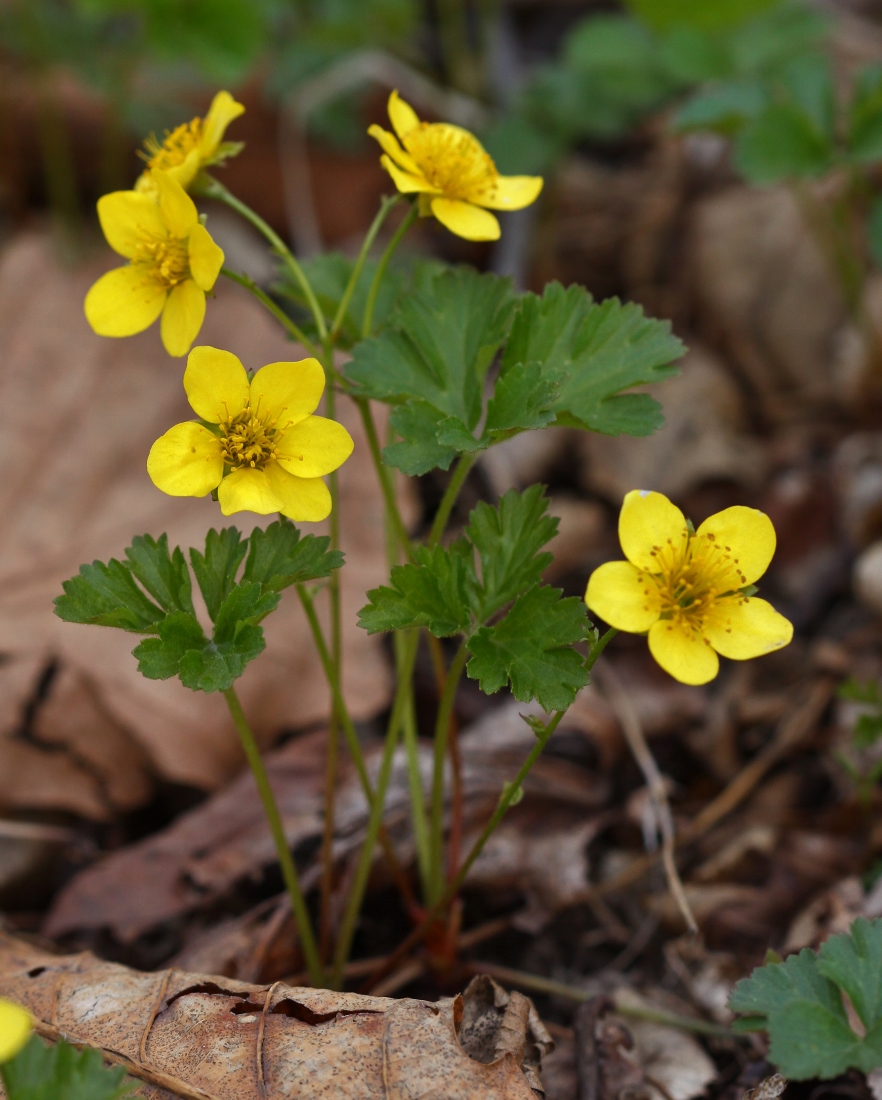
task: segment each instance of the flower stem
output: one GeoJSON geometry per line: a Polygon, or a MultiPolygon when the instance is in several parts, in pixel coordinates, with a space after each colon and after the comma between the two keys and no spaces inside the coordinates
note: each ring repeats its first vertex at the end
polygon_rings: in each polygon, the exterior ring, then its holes
{"type": "Polygon", "coordinates": [[[258,747],[234,688],[230,687],[224,694],[247,760],[252,772],[275,846],[283,878],[290,900],[304,958],[311,982],[318,988],[322,986],[323,973],[312,925],[301,888],[297,871],[288,843],[279,809],[258,747]]]}
{"type": "Polygon", "coordinates": [[[412,562],[414,558],[414,548],[400,513],[394,491],[393,471],[384,464],[376,426],[368,399],[364,397],[355,397],[358,406],[368,442],[371,455],[377,474],[389,518],[394,526],[396,535],[408,560],[412,562]]]}
{"type": "Polygon", "coordinates": [[[200,182],[194,193],[207,198],[212,198],[222,202],[238,213],[254,226],[269,243],[276,254],[286,265],[300,287],[314,320],[320,338],[323,342],[328,334],[325,319],[312,287],[303,269],[289,248],[273,229],[254,211],[230,192],[225,186],[211,176],[203,174],[200,182]]]}
{"type": "Polygon", "coordinates": [[[358,257],[330,328],[329,337],[331,341],[335,340],[344,321],[353,294],[355,290],[371,248],[391,209],[400,202],[402,197],[399,193],[391,197],[383,197],[380,208],[365,237],[358,257]]]}
{"type": "Polygon", "coordinates": [[[468,656],[466,645],[463,640],[448,670],[439,702],[434,735],[433,779],[430,818],[430,894],[427,900],[431,904],[442,894],[444,881],[443,852],[444,809],[444,776],[450,726],[456,693],[468,656]]]}
{"type": "Polygon", "coordinates": [[[266,294],[250,276],[237,273],[225,267],[221,269],[221,274],[249,291],[283,326],[291,337],[298,342],[314,357],[318,357],[319,352],[313,343],[288,315],[266,294]]]}
{"type": "Polygon", "coordinates": [[[419,216],[419,206],[414,203],[389,242],[379,262],[367,296],[362,326],[362,338],[367,339],[373,331],[373,319],[378,293],[388,265],[395,251],[406,233],[419,216]]]}
{"type": "Polygon", "coordinates": [[[473,453],[464,453],[460,457],[443,496],[433,522],[427,541],[427,546],[431,548],[438,543],[444,532],[451,513],[463,485],[477,456],[473,453]]]}
{"type": "Polygon", "coordinates": [[[386,739],[378,776],[375,797],[370,811],[365,841],[362,847],[337,942],[332,979],[332,984],[335,988],[340,985],[353,940],[358,914],[360,910],[373,861],[374,851],[382,822],[386,793],[399,734],[410,699],[410,683],[417,650],[418,632],[412,631],[404,638],[402,666],[387,730],[386,739]]]}
{"type": "Polygon", "coordinates": [[[610,627],[598,640],[591,648],[585,662],[586,671],[590,673],[597,661],[604,651],[607,646],[619,632],[616,628],[610,627]]]}

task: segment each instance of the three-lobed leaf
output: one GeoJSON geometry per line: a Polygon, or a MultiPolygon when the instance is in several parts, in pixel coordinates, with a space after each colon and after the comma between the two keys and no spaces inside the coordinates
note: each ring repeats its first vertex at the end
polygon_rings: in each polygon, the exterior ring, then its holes
{"type": "Polygon", "coordinates": [[[748,1015],[748,1027],[768,1030],[771,1058],[785,1076],[797,1080],[815,1077],[832,1078],[853,1067],[867,1072],[882,1065],[882,921],[859,918],[847,933],[828,938],[817,955],[808,948],[782,962],[765,965],[736,985],[729,1002],[731,1010],[748,1015]],[[842,994],[846,994],[862,1022],[865,1034],[860,1036],[851,1027],[842,994]]]}
{"type": "Polygon", "coordinates": [[[330,540],[328,536],[303,535],[288,519],[272,522],[266,529],[254,529],[248,541],[248,555],[242,577],[242,581],[257,581],[266,589],[278,592],[292,585],[326,578],[344,563],[341,551],[329,551],[330,540]]]}
{"type": "Polygon", "coordinates": [[[449,549],[441,547],[417,549],[416,562],[392,568],[391,586],[382,586],[368,592],[369,604],[359,612],[359,624],[370,633],[423,625],[438,638],[468,631],[471,625],[471,603],[470,592],[475,586],[474,568],[470,560],[471,549],[463,540],[449,549]]]}
{"type": "Polygon", "coordinates": [[[217,531],[211,528],[206,536],[204,554],[192,547],[190,551],[190,562],[210,617],[214,621],[221,605],[236,583],[236,575],[248,548],[248,540],[243,540],[238,528],[230,527],[217,531]]]}
{"type": "Polygon", "coordinates": [[[55,598],[55,613],[64,620],[70,622],[118,627],[134,633],[155,633],[157,624],[164,616],[165,612],[148,598],[135,581],[129,568],[117,559],[112,559],[107,563],[95,562],[81,566],[78,575],[63,583],[64,595],[55,598]]]}

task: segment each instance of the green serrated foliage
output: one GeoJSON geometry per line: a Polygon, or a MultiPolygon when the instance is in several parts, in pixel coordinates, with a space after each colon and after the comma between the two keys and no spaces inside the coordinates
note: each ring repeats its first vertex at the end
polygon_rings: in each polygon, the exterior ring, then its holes
{"type": "Polygon", "coordinates": [[[394,409],[390,419],[390,427],[402,439],[385,447],[383,454],[384,462],[400,470],[408,476],[422,475],[435,468],[447,470],[457,455],[457,449],[440,443],[437,437],[440,424],[448,418],[440,411],[423,401],[412,401],[394,409]]]}
{"type": "Polygon", "coordinates": [[[449,548],[417,549],[417,563],[394,567],[391,574],[391,586],[384,586],[368,591],[369,604],[359,612],[359,625],[371,633],[424,625],[435,637],[445,637],[469,630],[471,623],[471,595],[477,583],[471,558],[471,547],[462,539],[449,548]]]}
{"type": "Polygon", "coordinates": [[[481,586],[480,603],[475,609],[475,617],[480,622],[485,622],[537,582],[552,559],[552,554],[540,550],[557,534],[558,519],[547,515],[548,502],[541,485],[534,485],[522,493],[512,489],[502,497],[495,508],[482,502],[472,511],[466,534],[477,551],[481,565],[481,586]]]}
{"type": "Polygon", "coordinates": [[[478,680],[482,691],[491,695],[509,683],[514,697],[523,703],[536,698],[545,711],[564,709],[572,703],[578,690],[589,681],[583,659],[572,645],[583,639],[588,622],[584,602],[576,597],[561,599],[561,590],[537,585],[519,597],[505,617],[493,626],[480,628],[467,642],[472,655],[467,667],[469,677],[478,680]]]}
{"type": "Polygon", "coordinates": [[[208,641],[198,620],[190,613],[180,612],[165,617],[158,625],[158,637],[145,639],[132,651],[138,662],[138,671],[148,679],[168,679],[179,674],[181,661],[186,652],[203,650],[208,641]]]}
{"type": "Polygon", "coordinates": [[[767,964],[736,985],[729,1002],[731,1010],[747,1015],[751,1027],[763,1026],[770,1036],[770,1057],[784,1075],[797,1081],[813,1077],[833,1078],[853,1067],[868,1072],[882,1065],[882,920],[858,919],[847,934],[830,937],[817,955],[808,948],[782,962],[767,964]],[[867,1033],[859,1036],[850,1025],[842,994],[847,994],[867,1033]]]}
{"type": "Polygon", "coordinates": [[[220,530],[210,529],[206,536],[204,554],[191,548],[190,559],[192,568],[212,621],[216,619],[219,608],[234,586],[237,572],[248,549],[248,540],[243,540],[238,529],[231,527],[220,530]]]}
{"type": "Polygon", "coordinates": [[[485,432],[489,434],[514,430],[529,430],[541,428],[551,423],[555,417],[553,406],[559,394],[564,375],[537,362],[508,364],[502,366],[493,394],[488,404],[485,432]]]}
{"type": "Polygon", "coordinates": [[[116,1100],[129,1094],[133,1086],[125,1081],[125,1070],[121,1067],[106,1068],[99,1050],[88,1048],[79,1050],[62,1040],[52,1046],[33,1036],[16,1057],[0,1066],[0,1073],[8,1100],[116,1100]]]}
{"type": "Polygon", "coordinates": [[[446,427],[471,438],[482,414],[484,380],[490,364],[507,333],[514,304],[509,280],[463,268],[428,273],[401,302],[384,333],[355,347],[352,361],[344,368],[349,381],[365,396],[411,407],[411,417],[397,415],[394,426],[406,446],[385,451],[386,461],[410,472],[424,472],[457,450],[448,444],[439,445],[435,430],[427,436],[423,432],[428,423],[440,424],[452,418],[446,427]]]}
{"type": "Polygon", "coordinates": [[[710,3],[706,0],[627,0],[627,6],[650,26],[660,30],[675,26],[682,25],[705,29],[729,29],[778,4],[780,0],[714,0],[710,3]]]}
{"type": "Polygon", "coordinates": [[[285,519],[271,523],[265,530],[255,529],[249,539],[248,556],[242,576],[243,581],[257,581],[266,589],[278,592],[292,585],[325,578],[343,565],[343,554],[338,550],[329,551],[330,538],[326,536],[302,535],[293,523],[285,519]]]}
{"type": "Polygon", "coordinates": [[[530,293],[522,298],[503,357],[502,372],[515,363],[539,363],[544,375],[560,386],[552,407],[558,423],[610,434],[648,435],[663,423],[659,404],[647,395],[621,393],[633,387],[654,382],[676,373],[675,363],[685,352],[684,345],[671,333],[669,323],[646,318],[639,306],[632,304],[623,305],[615,298],[596,305],[586,290],[580,286],[562,287],[559,283],[548,284],[541,298],[530,293]]]}
{"type": "Polygon", "coordinates": [[[69,622],[116,627],[139,634],[155,633],[157,624],[164,617],[165,611],[148,599],[135,582],[129,569],[120,561],[112,558],[108,563],[96,562],[82,565],[77,576],[63,583],[64,595],[55,598],[55,614],[69,622]]]}
{"type": "Polygon", "coordinates": [[[855,83],[849,108],[849,117],[848,148],[851,156],[856,162],[865,163],[876,161],[882,157],[882,65],[873,65],[859,73],[855,83]]]}
{"type": "Polygon", "coordinates": [[[177,546],[170,554],[167,535],[163,533],[158,540],[148,535],[135,537],[125,552],[131,572],[166,612],[193,612],[191,579],[183,553],[177,546]]]}

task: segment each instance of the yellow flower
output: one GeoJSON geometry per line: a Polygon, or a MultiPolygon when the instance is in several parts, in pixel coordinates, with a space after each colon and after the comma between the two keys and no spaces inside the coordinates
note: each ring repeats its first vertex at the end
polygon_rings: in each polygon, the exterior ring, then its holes
{"type": "Polygon", "coordinates": [[[161,315],[161,338],[170,356],[185,355],[199,332],[204,318],[206,293],[214,287],[225,257],[200,221],[195,204],[180,185],[163,172],[152,173],[157,190],[155,195],[123,190],[103,196],[98,203],[98,214],[106,239],[112,248],[131,262],[104,275],[90,288],[85,301],[85,314],[94,331],[103,336],[122,337],[144,331],[161,315]]]}
{"type": "Polygon", "coordinates": [[[161,145],[153,135],[145,141],[147,168],[138,179],[135,186],[138,191],[152,192],[156,187],[150,170],[155,169],[166,172],[186,190],[202,169],[221,162],[239,151],[241,144],[222,142],[227,125],[246,111],[244,106],[233,99],[228,91],[216,93],[205,119],[197,117],[168,133],[161,145]]]}
{"type": "Polygon", "coordinates": [[[542,190],[543,180],[539,177],[500,175],[491,157],[471,133],[452,124],[421,122],[412,108],[393,91],[388,102],[388,113],[396,136],[374,124],[367,132],[376,139],[384,151],[381,161],[400,193],[419,193],[420,215],[432,215],[454,234],[469,240],[497,240],[500,235],[499,221],[489,210],[519,210],[533,203],[542,190]]]}
{"type": "Polygon", "coordinates": [[[331,496],[321,477],[339,468],[352,452],[354,443],[343,425],[313,414],[324,390],[325,374],[317,359],[271,363],[257,371],[250,383],[241,361],[232,353],[203,345],[191,351],[183,379],[189,403],[203,422],[191,421],[175,425],[153,444],[147,460],[148,473],[157,487],[171,496],[204,496],[216,489],[224,516],[243,510],[264,514],[278,512],[297,521],[320,521],[331,512],[331,496]]]}
{"type": "Polygon", "coordinates": [[[12,1059],[26,1044],[32,1031],[33,1021],[29,1012],[19,1005],[4,999],[0,999],[0,1064],[12,1059]]]}
{"type": "Polygon", "coordinates": [[[737,661],[757,657],[789,644],[794,627],[767,602],[749,594],[751,586],[765,573],[774,553],[777,538],[771,520],[762,512],[742,506],[730,507],[706,519],[693,534],[682,512],[659,492],[633,491],[626,494],[619,520],[619,539],[627,561],[610,561],[591,573],[585,597],[586,604],[613,628],[635,633],[647,633],[650,652],[663,669],[680,682],[698,685],[714,679],[719,669],[718,654],[737,661]]]}

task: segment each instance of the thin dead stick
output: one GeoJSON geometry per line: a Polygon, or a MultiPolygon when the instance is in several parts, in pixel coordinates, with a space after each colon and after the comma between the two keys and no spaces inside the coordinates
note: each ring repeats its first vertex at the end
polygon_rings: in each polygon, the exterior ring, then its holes
{"type": "Polygon", "coordinates": [[[594,678],[616,715],[633,755],[645,778],[662,844],[661,855],[669,890],[690,932],[696,935],[699,930],[690,906],[676,865],[675,852],[676,844],[674,823],[667,796],[666,785],[646,740],[638,714],[614,669],[608,664],[598,664],[593,671],[594,678]]]}
{"type": "MultiPolygon", "coordinates": [[[[831,698],[836,682],[828,677],[824,677],[815,684],[804,703],[782,720],[772,741],[756,755],[722,792],[695,817],[675,840],[678,847],[698,839],[741,804],[774,766],[791,751],[800,745],[815,728],[831,698]]],[[[603,896],[615,893],[639,880],[655,865],[660,857],[660,853],[652,853],[638,858],[619,874],[594,888],[594,893],[603,896]]]]}
{"type": "MultiPolygon", "coordinates": [[[[105,1062],[124,1067],[128,1075],[135,1077],[168,1090],[184,1100],[219,1100],[216,1094],[210,1093],[162,1071],[132,1061],[125,1056],[103,1047],[100,1051],[105,1062]]],[[[35,1031],[43,1037],[55,1042],[63,1040],[74,1046],[81,1048],[91,1044],[42,1021],[36,1020],[34,1026],[35,1031]]]]}

